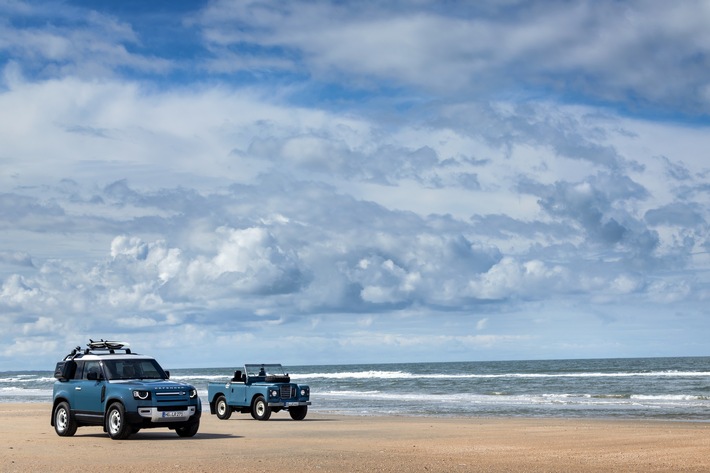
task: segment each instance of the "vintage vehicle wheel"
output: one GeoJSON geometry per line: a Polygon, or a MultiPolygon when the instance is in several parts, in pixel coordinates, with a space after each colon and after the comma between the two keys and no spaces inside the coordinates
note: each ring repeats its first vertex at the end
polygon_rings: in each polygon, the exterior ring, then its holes
{"type": "Polygon", "coordinates": [[[296,407],[290,407],[289,409],[289,413],[292,419],[295,420],[302,420],[306,417],[307,411],[307,406],[300,406],[296,407]]]}
{"type": "Polygon", "coordinates": [[[269,419],[271,414],[271,410],[265,400],[263,396],[259,395],[255,399],[252,406],[252,417],[257,420],[265,421],[269,419]]]}
{"type": "Polygon", "coordinates": [[[199,429],[199,421],[184,427],[180,427],[176,429],[177,435],[181,437],[191,437],[195,436],[199,429]]]}
{"type": "Polygon", "coordinates": [[[217,417],[221,420],[226,420],[230,418],[232,413],[232,409],[227,403],[225,396],[219,396],[216,401],[216,413],[217,417]]]}
{"type": "Polygon", "coordinates": [[[122,404],[118,403],[114,403],[110,407],[106,416],[106,429],[110,437],[115,440],[125,439],[131,434],[132,429],[126,421],[124,408],[122,404]]]}
{"type": "Polygon", "coordinates": [[[55,432],[60,436],[74,436],[78,426],[71,413],[69,406],[67,402],[61,402],[55,407],[54,414],[54,422],[55,432]]]}

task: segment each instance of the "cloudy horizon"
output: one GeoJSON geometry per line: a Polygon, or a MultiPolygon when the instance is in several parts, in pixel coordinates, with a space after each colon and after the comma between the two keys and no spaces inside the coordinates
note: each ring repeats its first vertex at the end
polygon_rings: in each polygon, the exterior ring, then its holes
{"type": "Polygon", "coordinates": [[[708,2],[615,1],[395,2],[159,2],[20,1],[0,1],[0,292],[0,370],[51,369],[58,358],[92,338],[121,339],[172,368],[240,365],[247,361],[304,364],[708,355],[705,337],[710,332],[709,283],[710,104],[708,2]]]}

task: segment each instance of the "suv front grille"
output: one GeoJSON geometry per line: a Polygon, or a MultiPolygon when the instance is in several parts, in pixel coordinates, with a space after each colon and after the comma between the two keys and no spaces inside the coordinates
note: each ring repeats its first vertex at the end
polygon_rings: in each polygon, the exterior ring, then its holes
{"type": "Polygon", "coordinates": [[[163,387],[157,387],[155,390],[155,398],[158,403],[164,403],[185,402],[189,397],[189,389],[185,386],[167,386],[163,387]]]}
{"type": "Polygon", "coordinates": [[[295,386],[291,385],[282,385],[280,388],[280,395],[281,399],[290,399],[297,396],[294,395],[296,394],[296,390],[295,386]]]}

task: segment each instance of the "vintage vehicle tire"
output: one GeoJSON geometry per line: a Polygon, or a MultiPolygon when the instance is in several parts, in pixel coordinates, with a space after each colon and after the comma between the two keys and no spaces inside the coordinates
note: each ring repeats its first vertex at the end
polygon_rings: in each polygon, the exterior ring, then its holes
{"type": "Polygon", "coordinates": [[[110,437],[115,440],[125,439],[132,434],[132,427],[126,422],[125,409],[121,403],[116,402],[109,407],[106,417],[106,429],[110,437]]]}
{"type": "Polygon", "coordinates": [[[78,426],[72,414],[68,402],[61,402],[55,407],[54,414],[54,422],[55,432],[60,436],[73,436],[76,432],[78,426]]]}
{"type": "Polygon", "coordinates": [[[232,413],[232,409],[227,403],[225,396],[219,396],[216,400],[215,406],[215,410],[217,417],[221,420],[226,420],[230,418],[232,413]]]}
{"type": "Polygon", "coordinates": [[[299,406],[295,407],[290,407],[289,409],[289,413],[292,419],[295,420],[302,420],[306,417],[307,413],[307,406],[299,406]]]}
{"type": "Polygon", "coordinates": [[[252,406],[252,417],[257,420],[265,421],[269,419],[271,414],[271,410],[263,396],[259,395],[254,400],[252,406]]]}
{"type": "Polygon", "coordinates": [[[179,427],[175,429],[178,436],[183,437],[194,437],[197,433],[199,429],[199,421],[184,427],[179,427]]]}

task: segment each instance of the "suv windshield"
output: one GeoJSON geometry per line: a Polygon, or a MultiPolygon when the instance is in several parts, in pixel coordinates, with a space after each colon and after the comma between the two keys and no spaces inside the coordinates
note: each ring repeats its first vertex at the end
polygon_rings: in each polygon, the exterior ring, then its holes
{"type": "Polygon", "coordinates": [[[102,360],[109,380],[134,379],[167,379],[167,376],[156,360],[152,359],[137,359],[134,358],[125,360],[102,360]]]}

